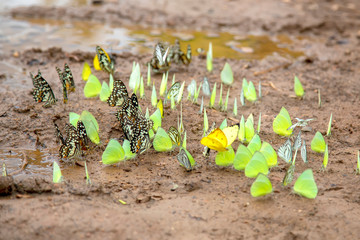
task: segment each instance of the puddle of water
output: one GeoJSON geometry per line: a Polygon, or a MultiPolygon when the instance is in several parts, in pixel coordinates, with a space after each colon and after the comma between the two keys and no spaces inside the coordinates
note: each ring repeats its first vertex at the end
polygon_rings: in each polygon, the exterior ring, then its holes
{"type": "Polygon", "coordinates": [[[5,162],[7,168],[8,174],[17,170],[21,169],[22,163],[24,158],[24,154],[26,155],[28,163],[27,167],[19,174],[32,174],[46,176],[52,176],[52,162],[58,158],[46,151],[21,149],[14,149],[8,150],[4,149],[0,149],[0,164],[2,167],[2,163],[5,162]]]}
{"type": "MultiPolygon", "coordinates": [[[[245,36],[240,36],[228,33],[221,33],[214,35],[204,32],[193,31],[183,32],[176,32],[168,30],[161,30],[157,31],[145,29],[135,30],[130,31],[130,35],[137,38],[138,42],[151,42],[155,43],[159,41],[163,41],[171,43],[174,43],[176,39],[183,38],[182,43],[182,48],[185,52],[187,44],[191,45],[193,51],[193,55],[198,55],[196,49],[201,48],[207,50],[208,48],[209,42],[211,42],[213,47],[213,57],[223,57],[237,59],[261,59],[272,54],[277,53],[285,57],[296,58],[302,55],[304,53],[290,50],[285,46],[291,45],[292,40],[286,36],[280,35],[274,38],[274,40],[267,36],[257,36],[253,35],[245,36]]],[[[152,44],[150,48],[154,48],[152,44]]]]}
{"type": "Polygon", "coordinates": [[[88,5],[90,4],[90,0],[60,0],[62,1],[56,0],[13,0],[9,1],[1,1],[0,4],[0,9],[5,10],[16,7],[25,6],[35,6],[33,5],[40,6],[72,6],[72,7],[88,5]]]}
{"type": "Polygon", "coordinates": [[[288,48],[293,42],[289,37],[280,35],[273,38],[266,36],[238,36],[228,33],[220,33],[213,36],[209,33],[196,31],[178,32],[167,29],[167,30],[146,29],[132,26],[125,28],[121,28],[104,24],[81,21],[64,22],[60,20],[42,19],[23,19],[19,18],[15,19],[0,17],[0,52],[8,52],[11,50],[23,50],[30,47],[38,47],[47,48],[55,46],[60,47],[67,51],[81,50],[84,51],[94,51],[95,45],[100,45],[111,52],[118,53],[125,51],[130,51],[136,53],[152,52],[155,44],[159,41],[164,41],[173,44],[176,39],[180,39],[182,43],[182,47],[185,52],[187,44],[192,44],[193,55],[197,55],[196,49],[201,48],[207,50],[210,41],[213,44],[213,57],[224,57],[238,59],[261,59],[269,55],[276,53],[289,58],[296,58],[304,54],[300,52],[293,51],[288,48]]]}

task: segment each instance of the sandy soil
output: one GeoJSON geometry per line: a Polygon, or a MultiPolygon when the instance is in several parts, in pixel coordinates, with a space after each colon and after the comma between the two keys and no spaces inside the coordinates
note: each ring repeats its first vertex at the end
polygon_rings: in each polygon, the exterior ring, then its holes
{"type": "MultiPolygon", "coordinates": [[[[37,148],[51,152],[56,159],[58,146],[55,142],[52,120],[56,119],[62,128],[68,120],[68,113],[90,110],[100,123],[102,144],[87,152],[86,158],[93,184],[86,187],[83,166],[63,162],[61,166],[66,182],[58,186],[52,185],[50,176],[42,177],[22,174],[0,179],[0,192],[4,194],[0,199],[0,236],[4,239],[86,239],[332,239],[356,239],[360,234],[358,222],[360,216],[359,177],[355,175],[357,152],[360,141],[358,130],[360,126],[358,78],[360,71],[358,30],[360,30],[359,7],[358,1],[296,1],[256,0],[218,2],[220,1],[139,1],[123,2],[77,8],[60,8],[36,7],[13,9],[12,16],[22,16],[79,19],[118,24],[138,24],[149,26],[199,29],[213,31],[229,31],[237,34],[260,33],[273,35],[283,33],[300,38],[296,48],[306,54],[298,59],[286,59],[277,55],[254,61],[223,59],[215,59],[213,73],[206,72],[205,61],[196,56],[189,67],[174,67],[169,76],[176,72],[176,79],[190,83],[193,78],[200,82],[205,75],[212,85],[220,82],[220,72],[226,60],[231,64],[236,80],[230,91],[230,110],[233,105],[233,99],[239,96],[241,79],[245,77],[256,85],[262,81],[263,98],[257,103],[238,108],[241,115],[255,114],[255,120],[262,113],[261,139],[278,148],[284,140],[272,132],[272,120],[284,105],[293,118],[316,118],[310,123],[311,131],[302,134],[309,144],[316,131],[326,133],[329,117],[332,112],[334,120],[331,137],[326,138],[330,148],[329,164],[326,172],[321,172],[322,156],[308,150],[309,165],[297,160],[295,177],[309,167],[313,169],[319,193],[315,200],[309,200],[293,194],[290,187],[283,187],[281,183],[287,165],[279,159],[279,165],[271,170],[269,177],[273,184],[274,192],[269,196],[257,199],[250,197],[250,187],[253,180],[230,168],[219,168],[214,163],[214,153],[208,161],[202,157],[202,116],[198,114],[199,106],[187,101],[183,102],[184,124],[188,134],[188,149],[199,164],[194,172],[185,172],[176,161],[176,153],[159,153],[152,149],[133,160],[114,166],[104,166],[99,161],[109,139],[122,137],[122,133],[111,108],[97,99],[85,99],[82,90],[85,83],[80,79],[83,61],[91,62],[94,53],[62,51],[61,47],[42,50],[35,48],[20,52],[18,57],[11,55],[0,56],[2,60],[18,70],[2,72],[0,76],[0,148],[9,150],[37,148]],[[54,66],[62,66],[65,61],[70,64],[78,88],[74,94],[70,94],[67,106],[60,102],[51,108],[45,109],[34,102],[30,93],[32,87],[28,72],[36,72],[39,67],[44,76],[55,89],[55,94],[60,97],[60,87],[54,66]],[[293,78],[295,74],[300,77],[306,92],[305,98],[300,100],[293,97],[293,78]],[[20,85],[10,84],[14,76],[21,78],[20,85]],[[318,89],[321,89],[322,107],[318,108],[318,89]],[[127,205],[119,204],[119,199],[126,201],[127,205]]],[[[142,63],[142,74],[146,75],[145,64],[152,55],[116,54],[116,77],[127,81],[133,61],[142,63]]],[[[219,123],[226,117],[232,123],[232,113],[208,110],[209,121],[219,123]]],[[[167,129],[176,122],[178,111],[171,111],[168,105],[162,125],[167,129]]],[[[146,88],[147,99],[140,100],[141,109],[150,108],[151,89],[146,88]]],[[[159,88],[161,75],[152,75],[159,88]]],[[[105,73],[96,73],[103,80],[107,79],[105,73]]]]}

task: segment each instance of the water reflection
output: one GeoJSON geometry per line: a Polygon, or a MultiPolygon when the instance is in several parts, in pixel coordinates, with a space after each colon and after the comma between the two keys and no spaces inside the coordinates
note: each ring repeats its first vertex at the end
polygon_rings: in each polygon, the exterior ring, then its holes
{"type": "Polygon", "coordinates": [[[52,175],[52,162],[58,158],[46,150],[42,151],[38,150],[18,149],[0,149],[0,164],[2,167],[2,163],[5,162],[7,168],[8,174],[10,174],[20,169],[23,163],[25,156],[28,162],[27,167],[19,174],[24,174],[47,175],[52,175]]]}
{"type": "Polygon", "coordinates": [[[74,7],[81,6],[89,5],[91,1],[89,0],[60,0],[62,1],[56,0],[12,0],[10,1],[0,1],[0,9],[5,10],[7,10],[11,8],[25,6],[35,6],[33,5],[40,6],[70,6],[74,7]]]}
{"type": "Polygon", "coordinates": [[[83,51],[94,51],[95,45],[100,45],[111,52],[119,53],[125,51],[130,51],[136,53],[146,53],[151,52],[156,42],[161,41],[174,43],[175,39],[179,39],[183,42],[182,46],[186,51],[186,45],[191,44],[193,51],[193,55],[197,55],[196,49],[200,48],[207,49],[210,41],[213,43],[213,57],[224,57],[238,59],[261,59],[269,55],[277,53],[284,57],[293,58],[301,56],[303,52],[293,51],[289,49],[293,41],[289,37],[281,35],[271,38],[267,36],[241,36],[228,33],[220,33],[215,35],[211,33],[195,31],[190,31],[178,32],[167,29],[147,29],[136,26],[121,27],[121,28],[104,24],[82,21],[75,21],[67,22],[59,20],[45,19],[26,19],[22,18],[12,19],[4,17],[0,17],[0,39],[0,53],[8,51],[23,50],[30,47],[38,47],[47,48],[56,46],[61,47],[66,51],[82,50],[83,51]]]}

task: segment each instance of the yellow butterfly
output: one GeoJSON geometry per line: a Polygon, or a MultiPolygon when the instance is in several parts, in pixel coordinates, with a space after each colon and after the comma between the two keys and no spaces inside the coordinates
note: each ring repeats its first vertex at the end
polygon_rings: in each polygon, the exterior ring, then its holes
{"type": "Polygon", "coordinates": [[[94,67],[97,70],[102,70],[111,74],[114,72],[114,63],[113,61],[105,50],[99,46],[97,46],[96,49],[96,54],[93,61],[94,67]]]}
{"type": "Polygon", "coordinates": [[[228,127],[227,127],[222,130],[219,128],[214,129],[208,136],[202,138],[201,140],[201,144],[208,147],[208,148],[221,152],[228,150],[226,148],[232,144],[236,138],[239,129],[239,125],[235,123],[235,125],[228,127]]]}

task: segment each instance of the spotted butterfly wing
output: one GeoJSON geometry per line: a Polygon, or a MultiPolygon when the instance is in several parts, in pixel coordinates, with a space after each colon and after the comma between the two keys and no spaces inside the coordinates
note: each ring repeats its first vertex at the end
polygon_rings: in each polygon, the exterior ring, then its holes
{"type": "Polygon", "coordinates": [[[84,149],[87,149],[88,145],[88,137],[84,123],[80,120],[77,123],[77,132],[79,139],[80,146],[84,149]]]}
{"type": "Polygon", "coordinates": [[[180,146],[181,142],[181,137],[179,131],[173,126],[171,126],[168,131],[168,134],[173,144],[175,144],[179,146],[180,146]]]}
{"type": "Polygon", "coordinates": [[[120,127],[121,127],[125,135],[125,138],[129,140],[130,141],[133,135],[132,130],[132,125],[134,124],[127,115],[126,113],[126,109],[128,108],[130,103],[130,99],[126,100],[128,101],[125,101],[121,108],[119,108],[115,115],[117,119],[120,123],[120,127]]]}
{"type": "Polygon", "coordinates": [[[34,100],[40,103],[41,102],[45,102],[44,106],[42,107],[49,107],[53,104],[55,104],[57,100],[50,86],[47,82],[42,76],[40,70],[39,70],[37,75],[34,77],[31,72],[30,75],[32,79],[34,87],[33,92],[33,96],[34,100]]]}
{"type": "Polygon", "coordinates": [[[60,141],[64,146],[65,142],[65,139],[64,139],[62,134],[58,127],[59,126],[55,123],[54,122],[55,130],[55,136],[57,141],[60,141]]]}
{"type": "Polygon", "coordinates": [[[132,97],[128,99],[118,111],[116,114],[116,116],[126,137],[129,141],[131,141],[135,133],[137,126],[138,122],[143,122],[144,128],[148,130],[152,126],[153,122],[149,120],[144,117],[141,112],[139,108],[137,99],[136,94],[132,94],[132,97]]]}
{"type": "Polygon", "coordinates": [[[122,106],[127,99],[129,98],[128,95],[127,89],[124,83],[120,80],[116,80],[114,83],[114,86],[112,92],[107,101],[110,106],[122,106]]]}
{"type": "Polygon", "coordinates": [[[182,52],[181,56],[181,60],[184,65],[189,65],[191,61],[192,57],[191,51],[191,47],[189,44],[187,47],[187,51],[186,56],[182,51],[181,54],[182,52]]]}
{"type": "Polygon", "coordinates": [[[67,89],[71,92],[74,92],[75,90],[75,84],[74,80],[73,75],[67,63],[64,64],[64,69],[62,74],[64,79],[65,79],[67,85],[67,89]]]}
{"type": "Polygon", "coordinates": [[[46,83],[46,81],[42,76],[40,70],[38,70],[38,74],[34,76],[33,75],[30,71],[30,76],[32,79],[33,84],[34,88],[38,88],[46,83]]]}
{"type": "Polygon", "coordinates": [[[292,148],[290,139],[286,139],[288,140],[279,148],[277,154],[278,152],[279,157],[283,159],[285,162],[290,163],[290,162],[292,158],[292,148]]]}
{"type": "Polygon", "coordinates": [[[133,123],[135,123],[137,119],[138,119],[142,118],[142,114],[139,108],[138,100],[136,95],[134,92],[128,102],[128,105],[125,107],[124,108],[126,114],[133,123]]]}
{"type": "Polygon", "coordinates": [[[147,123],[144,121],[138,121],[134,130],[134,134],[133,137],[130,142],[130,146],[132,153],[137,153],[141,154],[151,147],[151,143],[147,127],[147,123]]]}
{"type": "Polygon", "coordinates": [[[180,164],[185,167],[187,171],[189,171],[193,170],[193,166],[192,168],[191,163],[184,149],[182,147],[181,149],[178,155],[177,154],[177,159],[180,164]]]}
{"type": "Polygon", "coordinates": [[[102,70],[108,72],[110,74],[112,74],[114,71],[114,64],[111,63],[111,61],[110,56],[109,58],[107,54],[100,46],[96,46],[96,51],[100,67],[102,70]]]}
{"type": "Polygon", "coordinates": [[[67,124],[66,127],[67,137],[64,144],[60,147],[59,154],[61,158],[73,158],[81,155],[80,142],[78,132],[76,128],[72,125],[67,124]]]}
{"type": "Polygon", "coordinates": [[[62,84],[63,94],[63,102],[66,104],[68,100],[67,91],[67,84],[65,78],[63,77],[63,73],[61,71],[57,66],[56,69],[56,70],[59,76],[60,80],[62,84]]]}
{"type": "Polygon", "coordinates": [[[183,54],[180,47],[180,43],[178,39],[177,40],[176,38],[175,43],[171,48],[169,54],[169,61],[174,62],[177,64],[181,61],[181,55],[183,54]]]}

